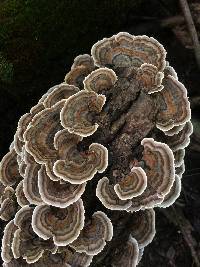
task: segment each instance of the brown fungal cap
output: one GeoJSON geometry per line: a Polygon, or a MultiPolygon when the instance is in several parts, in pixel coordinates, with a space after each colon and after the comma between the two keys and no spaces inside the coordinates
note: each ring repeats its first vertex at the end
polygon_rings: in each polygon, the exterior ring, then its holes
{"type": "Polygon", "coordinates": [[[185,149],[178,149],[180,150],[176,150],[174,153],[174,163],[175,167],[180,167],[184,161],[185,153],[185,149]]]}
{"type": "Polygon", "coordinates": [[[0,219],[7,221],[11,220],[14,216],[16,212],[17,208],[17,203],[15,195],[15,191],[12,187],[8,186],[7,186],[2,193],[1,197],[0,208],[0,219]]]}
{"type": "Polygon", "coordinates": [[[100,179],[97,185],[96,191],[96,195],[105,207],[112,210],[124,210],[128,209],[131,205],[131,200],[127,199],[128,200],[123,200],[119,198],[114,189],[114,185],[110,185],[109,183],[109,179],[106,177],[102,177],[104,178],[100,179]]]}
{"type": "Polygon", "coordinates": [[[96,114],[100,112],[104,104],[106,99],[105,96],[94,93],[96,92],[83,90],[68,98],[61,112],[60,117],[62,126],[67,129],[71,133],[77,134],[84,137],[92,134],[96,131],[98,127],[98,123],[93,123],[91,115],[91,113],[96,114]]]}
{"type": "Polygon", "coordinates": [[[66,182],[60,183],[60,181],[55,181],[51,180],[47,174],[47,173],[44,166],[42,166],[39,172],[39,177],[38,181],[39,191],[42,199],[46,204],[51,205],[56,207],[65,208],[78,200],[84,192],[85,190],[86,183],[81,184],[77,185],[66,182]]]}
{"type": "Polygon", "coordinates": [[[162,82],[164,75],[163,73],[158,71],[157,67],[151,64],[143,63],[137,71],[136,78],[136,79],[139,83],[139,86],[141,86],[143,91],[148,92],[148,94],[151,94],[162,90],[163,88],[162,82]]]}
{"type": "Polygon", "coordinates": [[[30,203],[35,205],[39,205],[43,203],[43,201],[40,195],[38,185],[38,172],[40,169],[40,165],[35,162],[31,163],[28,163],[25,173],[25,177],[23,181],[23,188],[24,194],[26,198],[30,203]]]}
{"type": "Polygon", "coordinates": [[[15,193],[17,200],[18,204],[22,207],[28,205],[29,203],[29,202],[25,196],[24,191],[23,185],[23,181],[20,181],[20,182],[16,188],[16,193],[15,193]]]}
{"type": "Polygon", "coordinates": [[[77,56],[74,60],[74,62],[71,68],[71,70],[65,77],[65,81],[67,84],[74,85],[80,88],[84,87],[83,86],[83,81],[86,76],[94,70],[94,63],[92,58],[90,55],[84,54],[86,55],[81,55],[77,56]]]}
{"type": "Polygon", "coordinates": [[[118,249],[117,253],[118,254],[114,256],[113,259],[111,266],[114,267],[120,267],[124,266],[129,267],[133,267],[137,266],[139,254],[139,249],[137,241],[132,237],[130,236],[125,245],[124,244],[118,249]]]}
{"type": "Polygon", "coordinates": [[[164,131],[165,135],[169,136],[173,136],[174,134],[178,134],[184,127],[185,124],[181,124],[177,126],[175,126],[171,129],[167,131],[164,131]]]}
{"type": "Polygon", "coordinates": [[[13,256],[17,259],[21,257],[26,260],[27,263],[33,263],[37,261],[43,254],[45,249],[52,250],[56,247],[55,246],[52,241],[45,241],[40,238],[34,233],[32,228],[31,225],[31,221],[33,212],[33,208],[27,206],[22,207],[17,213],[15,217],[14,223],[18,226],[18,229],[15,231],[13,240],[12,244],[12,248],[13,256]]]}
{"type": "Polygon", "coordinates": [[[160,92],[159,93],[158,101],[159,105],[159,111],[157,115],[156,121],[156,125],[160,130],[167,131],[171,129],[175,126],[180,126],[178,125],[183,124],[189,120],[190,120],[191,116],[190,104],[187,97],[187,93],[186,89],[183,84],[170,75],[166,76],[163,80],[164,89],[160,92]]]}
{"type": "Polygon", "coordinates": [[[5,186],[9,186],[13,185],[17,182],[23,178],[20,175],[18,170],[17,155],[14,149],[11,149],[3,158],[0,163],[0,182],[2,182],[5,186]]]}
{"type": "Polygon", "coordinates": [[[83,203],[80,198],[78,201],[63,209],[49,206],[47,205],[40,205],[35,208],[33,213],[32,220],[32,226],[35,233],[43,239],[46,240],[52,237],[55,245],[60,246],[65,246],[74,241],[79,235],[84,225],[84,208],[83,203]]]}
{"type": "Polygon", "coordinates": [[[14,220],[12,220],[5,226],[4,231],[4,233],[2,241],[1,256],[2,260],[5,262],[10,262],[13,258],[13,253],[11,248],[13,239],[14,237],[14,235],[15,231],[19,228],[14,224],[14,220]]]}
{"type": "Polygon", "coordinates": [[[109,66],[111,65],[114,69],[118,67],[134,67],[138,68],[144,63],[148,63],[153,65],[157,67],[158,71],[162,71],[165,66],[165,59],[166,53],[163,47],[158,41],[151,37],[143,36],[133,36],[127,33],[121,32],[109,38],[105,38],[93,45],[91,52],[94,59],[96,65],[100,67],[109,66]]]}
{"type": "Polygon", "coordinates": [[[184,161],[180,167],[177,167],[175,168],[175,172],[179,177],[181,179],[183,174],[185,171],[185,164],[184,161]]]}
{"type": "Polygon", "coordinates": [[[96,70],[95,70],[88,75],[84,80],[83,82],[84,84],[84,89],[89,91],[93,91],[97,93],[101,93],[105,91],[110,89],[113,86],[117,79],[117,77],[115,73],[112,69],[106,68],[100,68],[96,70]]]}
{"type": "Polygon", "coordinates": [[[147,186],[147,178],[146,174],[142,168],[140,167],[133,167],[131,170],[131,172],[129,174],[122,178],[120,182],[114,186],[114,189],[119,198],[123,200],[130,199],[139,195],[143,193],[147,186]]]}
{"type": "Polygon", "coordinates": [[[148,209],[146,210],[141,210],[136,213],[133,213],[131,228],[131,236],[137,240],[139,248],[142,248],[146,246],[150,243],[151,243],[155,235],[155,213],[153,209],[148,209]]]}
{"type": "Polygon", "coordinates": [[[40,112],[34,117],[24,135],[26,142],[25,147],[27,151],[31,154],[38,163],[43,164],[48,160],[57,156],[57,152],[53,146],[54,135],[58,131],[62,129],[59,118],[61,109],[64,106],[65,100],[62,100],[54,105],[52,108],[48,108],[40,112]]]}
{"type": "Polygon", "coordinates": [[[190,141],[190,135],[192,134],[193,130],[193,126],[191,122],[192,121],[187,121],[189,122],[186,122],[183,128],[178,134],[173,134],[175,135],[168,137],[167,135],[166,140],[166,142],[172,150],[172,151],[176,151],[182,149],[183,149],[189,145],[190,141]]]}
{"type": "Polygon", "coordinates": [[[174,157],[172,152],[170,148],[166,144],[154,141],[154,138],[144,138],[141,143],[144,147],[143,155],[142,159],[147,167],[146,166],[145,170],[147,177],[147,186],[143,193],[137,197],[133,198],[131,207],[126,210],[131,211],[136,211],[141,209],[152,208],[156,205],[161,203],[164,197],[169,191],[174,182],[175,176],[174,157]]]}
{"type": "Polygon", "coordinates": [[[52,92],[50,92],[46,98],[43,103],[45,107],[46,108],[50,108],[58,102],[64,99],[68,99],[71,96],[79,91],[79,88],[76,87],[72,85],[69,85],[65,83],[62,83],[57,86],[56,87],[52,92]]]}
{"type": "Polygon", "coordinates": [[[177,175],[175,175],[175,180],[169,192],[165,197],[162,203],[157,206],[161,208],[166,208],[172,205],[177,199],[180,195],[181,189],[181,178],[177,175]]]}
{"type": "Polygon", "coordinates": [[[95,143],[94,143],[89,146],[89,150],[85,152],[80,153],[80,152],[73,155],[73,153],[71,157],[69,155],[67,160],[60,160],[56,161],[54,165],[53,170],[56,175],[64,180],[69,182],[73,184],[81,184],[86,182],[87,181],[92,179],[97,172],[101,173],[107,168],[108,162],[108,152],[106,148],[102,145],[95,143]]]}
{"type": "Polygon", "coordinates": [[[98,211],[92,215],[92,219],[88,222],[86,223],[84,227],[81,231],[79,237],[72,243],[69,245],[72,247],[79,253],[84,252],[89,255],[95,255],[99,253],[104,247],[106,245],[106,241],[110,241],[112,239],[113,233],[113,229],[112,224],[110,220],[106,215],[105,213],[98,211]]]}

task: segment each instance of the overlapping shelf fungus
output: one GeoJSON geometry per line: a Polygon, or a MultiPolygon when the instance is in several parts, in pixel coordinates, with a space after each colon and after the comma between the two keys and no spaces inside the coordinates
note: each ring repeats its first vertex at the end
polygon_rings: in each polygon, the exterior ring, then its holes
{"type": "Polygon", "coordinates": [[[41,98],[38,103],[19,119],[18,127],[8,153],[2,159],[0,169],[0,205],[0,217],[7,222],[4,232],[1,254],[5,267],[52,267],[71,266],[75,267],[96,266],[129,267],[136,266],[142,257],[144,249],[152,240],[155,234],[155,209],[169,207],[178,197],[181,190],[181,178],[184,171],[185,148],[189,143],[192,130],[190,105],[185,87],[179,80],[175,71],[166,60],[166,52],[162,45],[152,37],[142,36],[133,36],[127,33],[121,32],[109,38],[105,38],[92,46],[91,55],[86,54],[76,57],[72,66],[62,83],[51,88],[41,98]]]}

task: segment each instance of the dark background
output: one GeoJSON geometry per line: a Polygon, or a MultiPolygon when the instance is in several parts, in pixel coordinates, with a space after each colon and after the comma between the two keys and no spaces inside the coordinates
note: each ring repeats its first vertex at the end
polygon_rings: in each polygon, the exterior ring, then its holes
{"type": "MultiPolygon", "coordinates": [[[[173,207],[165,210],[156,210],[156,225],[157,233],[154,240],[145,251],[142,261],[140,266],[176,266],[181,267],[200,266],[200,248],[199,244],[200,238],[200,117],[198,113],[200,109],[200,70],[197,66],[192,44],[178,0],[87,0],[83,1],[79,0],[0,0],[0,120],[1,124],[0,131],[0,159],[6,153],[15,133],[18,121],[21,115],[27,112],[50,87],[63,81],[65,74],[69,71],[75,57],[80,54],[90,53],[90,49],[93,44],[104,37],[108,37],[120,31],[127,31],[132,34],[138,35],[145,34],[153,37],[163,44],[167,51],[167,59],[177,72],[180,81],[184,83],[188,90],[188,94],[191,100],[192,112],[192,118],[194,125],[194,133],[191,139],[191,143],[186,152],[186,171],[183,177],[183,187],[181,196],[173,207]]],[[[196,1],[189,1],[197,31],[200,33],[200,2],[196,1]]],[[[3,222],[0,226],[2,232],[3,222]]]]}

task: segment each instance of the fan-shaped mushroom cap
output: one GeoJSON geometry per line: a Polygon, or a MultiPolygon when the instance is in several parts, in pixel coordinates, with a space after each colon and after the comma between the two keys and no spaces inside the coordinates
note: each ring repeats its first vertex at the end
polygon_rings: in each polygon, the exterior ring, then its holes
{"type": "Polygon", "coordinates": [[[20,176],[24,178],[25,174],[26,167],[27,165],[24,160],[22,155],[17,155],[18,170],[20,175],[20,176]]]}
{"type": "Polygon", "coordinates": [[[180,195],[181,189],[181,180],[179,176],[177,174],[175,177],[175,180],[169,192],[165,197],[162,203],[158,205],[158,207],[165,208],[171,206],[177,199],[180,195]]]}
{"type": "Polygon", "coordinates": [[[157,67],[151,64],[143,63],[137,71],[136,78],[136,79],[139,83],[139,86],[141,86],[143,91],[148,92],[146,93],[151,94],[162,90],[163,88],[162,82],[164,75],[163,73],[158,71],[157,67]]]}
{"type": "Polygon", "coordinates": [[[164,70],[164,75],[166,76],[170,75],[176,79],[177,81],[178,79],[178,78],[177,74],[175,70],[172,66],[169,65],[169,62],[166,62],[166,66],[164,70]]]}
{"type": "Polygon", "coordinates": [[[2,241],[1,256],[2,260],[5,262],[10,262],[13,258],[13,253],[11,247],[14,236],[15,231],[19,228],[14,224],[14,220],[12,220],[5,226],[4,231],[4,233],[2,241]]]}
{"type": "Polygon", "coordinates": [[[175,126],[171,129],[167,131],[164,131],[165,135],[172,136],[175,134],[177,134],[183,129],[185,124],[181,124],[177,126],[175,126]]]}
{"type": "Polygon", "coordinates": [[[20,182],[16,188],[16,191],[15,196],[16,194],[18,204],[22,207],[28,205],[29,203],[29,202],[25,196],[23,186],[23,181],[20,181],[20,182]]]}
{"type": "Polygon", "coordinates": [[[114,186],[114,189],[119,198],[123,200],[130,199],[139,195],[143,193],[147,186],[147,178],[146,174],[142,168],[140,167],[133,167],[131,170],[131,172],[129,174],[122,178],[120,182],[114,186]]]}
{"type": "Polygon", "coordinates": [[[180,126],[178,125],[183,124],[189,120],[190,120],[191,116],[190,104],[187,97],[187,91],[183,84],[170,75],[169,75],[163,79],[163,83],[164,87],[162,91],[159,94],[158,103],[159,101],[159,111],[157,115],[156,121],[156,125],[160,130],[167,131],[171,129],[175,126],[180,126]]]}
{"type": "Polygon", "coordinates": [[[63,209],[55,207],[51,207],[47,205],[40,205],[35,208],[33,213],[32,220],[32,226],[35,233],[42,238],[46,240],[52,237],[54,241],[55,245],[61,246],[65,246],[74,241],[79,235],[84,225],[84,208],[83,203],[80,198],[78,201],[63,209]]]}
{"type": "Polygon", "coordinates": [[[20,175],[18,170],[17,155],[14,149],[12,149],[3,157],[0,163],[0,182],[2,182],[5,186],[9,186],[13,185],[17,182],[23,178],[20,175]]]}
{"type": "Polygon", "coordinates": [[[24,194],[27,199],[30,203],[35,205],[39,205],[43,203],[43,201],[39,192],[38,183],[38,171],[39,171],[41,166],[35,162],[33,163],[28,163],[25,173],[25,177],[23,181],[23,188],[24,194]]]}
{"type": "Polygon", "coordinates": [[[31,221],[33,212],[33,208],[32,208],[28,206],[24,206],[23,208],[18,211],[15,217],[14,221],[18,228],[15,232],[12,244],[12,250],[14,257],[15,258],[19,258],[21,257],[27,261],[27,263],[33,263],[37,261],[42,255],[46,249],[51,250],[55,249],[55,245],[54,244],[51,240],[45,241],[41,239],[34,233],[32,228],[31,225],[31,221]]]}
{"type": "Polygon", "coordinates": [[[105,213],[101,212],[102,211],[97,211],[92,215],[92,219],[88,222],[86,223],[84,227],[80,233],[79,237],[72,243],[69,245],[73,248],[79,253],[84,252],[89,255],[95,255],[99,253],[105,246],[106,245],[106,241],[110,241],[112,239],[113,233],[113,228],[112,224],[110,220],[105,213]]]}
{"type": "Polygon", "coordinates": [[[180,150],[176,150],[174,153],[174,163],[175,167],[180,167],[184,161],[185,153],[185,149],[178,149],[180,150]]]}
{"type": "Polygon", "coordinates": [[[67,99],[74,94],[78,92],[79,92],[79,88],[75,87],[74,85],[70,85],[65,83],[62,83],[57,86],[56,87],[52,92],[50,92],[46,98],[43,103],[45,107],[46,108],[50,108],[58,102],[64,99],[67,99]]]}
{"type": "Polygon", "coordinates": [[[104,178],[100,179],[97,185],[96,191],[96,195],[105,207],[112,210],[125,210],[131,206],[131,200],[123,200],[119,198],[114,189],[114,187],[113,185],[109,185],[109,179],[106,177],[102,177],[104,178]]]}
{"type": "Polygon", "coordinates": [[[89,91],[93,91],[97,93],[99,93],[98,94],[110,89],[115,83],[117,79],[117,77],[114,71],[108,68],[100,68],[96,70],[95,70],[88,75],[84,80],[83,82],[84,84],[84,89],[89,91]]]}
{"type": "Polygon", "coordinates": [[[80,55],[75,58],[70,72],[66,74],[65,79],[65,81],[66,83],[74,85],[80,88],[82,88],[82,83],[85,77],[95,69],[93,60],[91,56],[87,54],[83,54],[85,55],[80,55]]]}
{"type": "Polygon", "coordinates": [[[183,174],[185,171],[185,166],[184,161],[180,167],[176,167],[175,172],[179,177],[181,179],[183,174]]]}
{"type": "Polygon", "coordinates": [[[146,210],[141,210],[135,213],[133,213],[133,215],[131,227],[131,236],[137,240],[139,248],[142,248],[146,246],[150,243],[151,243],[155,235],[155,213],[153,209],[150,209],[146,210]]]}
{"type": "Polygon", "coordinates": [[[111,266],[114,267],[120,267],[124,266],[129,267],[136,267],[138,262],[139,253],[139,249],[137,241],[132,237],[130,236],[125,245],[124,243],[118,250],[118,254],[113,257],[113,260],[111,266]]]}
{"type": "Polygon", "coordinates": [[[18,125],[17,132],[19,140],[23,142],[24,140],[23,135],[28,126],[28,125],[31,121],[33,116],[32,115],[31,113],[27,113],[23,115],[22,115],[18,122],[18,125]]]}
{"type": "Polygon", "coordinates": [[[169,137],[166,137],[166,142],[172,150],[172,151],[176,151],[182,149],[183,149],[189,145],[190,141],[190,135],[192,134],[193,130],[193,126],[191,122],[192,121],[187,121],[183,128],[179,133],[169,137]]]}
{"type": "Polygon", "coordinates": [[[145,170],[147,177],[147,186],[144,192],[139,196],[132,199],[132,203],[131,207],[126,210],[130,211],[136,211],[141,209],[152,208],[156,205],[161,203],[164,197],[169,191],[174,182],[175,176],[174,157],[172,152],[170,148],[166,144],[154,141],[154,138],[144,138],[141,143],[144,147],[143,155],[142,159],[147,167],[145,170]]]}
{"type": "Polygon", "coordinates": [[[53,142],[55,133],[62,129],[59,118],[61,109],[64,106],[65,100],[61,100],[61,101],[57,103],[51,108],[47,108],[36,115],[35,116],[29,125],[28,129],[24,132],[24,137],[26,141],[25,148],[34,158],[38,163],[43,164],[48,160],[57,157],[57,152],[53,146],[53,142]]]}
{"type": "Polygon", "coordinates": [[[67,129],[71,133],[77,134],[84,137],[92,134],[97,130],[98,126],[98,124],[93,122],[92,114],[96,114],[100,112],[107,98],[103,95],[99,95],[92,91],[90,91],[82,90],[67,99],[65,104],[61,112],[60,117],[62,126],[67,129]]]}
{"type": "Polygon", "coordinates": [[[96,173],[97,172],[101,173],[107,168],[108,162],[108,152],[107,148],[100,144],[94,143],[93,143],[89,146],[89,150],[85,152],[80,153],[77,153],[71,157],[70,161],[68,160],[60,160],[56,161],[54,165],[53,170],[56,175],[64,180],[69,182],[73,184],[81,184],[86,182],[87,181],[92,179],[96,173]]]}
{"type": "Polygon", "coordinates": [[[18,136],[18,132],[17,130],[14,136],[14,147],[13,147],[18,155],[21,155],[23,146],[24,144],[25,143],[21,141],[18,136]]]}
{"type": "Polygon", "coordinates": [[[85,190],[86,183],[81,184],[77,185],[66,182],[60,183],[59,181],[55,181],[51,180],[47,174],[47,173],[44,166],[42,166],[39,172],[39,180],[38,178],[39,191],[42,199],[45,203],[56,207],[65,208],[78,200],[84,192],[85,190]]]}
{"type": "Polygon", "coordinates": [[[16,212],[17,208],[17,202],[15,196],[15,191],[12,187],[8,186],[6,186],[1,196],[0,214],[0,219],[7,221],[11,220],[14,216],[16,212]]]}
{"type": "Polygon", "coordinates": [[[151,37],[150,38],[144,35],[142,36],[133,36],[125,32],[121,32],[109,38],[105,38],[101,40],[94,44],[92,48],[91,53],[94,59],[95,64],[100,67],[109,66],[111,65],[114,69],[118,67],[136,67],[136,68],[140,67],[143,63],[147,63],[152,64],[158,68],[158,71],[162,71],[165,66],[165,60],[166,52],[164,48],[158,41],[151,37]]]}

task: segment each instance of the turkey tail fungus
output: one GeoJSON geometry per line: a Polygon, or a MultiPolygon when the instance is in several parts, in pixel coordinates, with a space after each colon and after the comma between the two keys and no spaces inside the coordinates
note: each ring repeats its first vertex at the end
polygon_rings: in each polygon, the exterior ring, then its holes
{"type": "Polygon", "coordinates": [[[66,74],[64,82],[49,89],[32,109],[19,119],[18,127],[9,151],[3,158],[0,164],[0,218],[8,222],[4,230],[1,253],[4,267],[39,267],[43,266],[54,267],[118,266],[135,267],[141,259],[145,247],[150,244],[156,234],[155,223],[155,208],[165,208],[173,204],[179,196],[181,189],[181,178],[184,171],[184,163],[185,149],[189,143],[192,130],[190,105],[186,89],[178,79],[176,72],[166,60],[166,50],[155,38],[144,36],[133,36],[124,31],[109,38],[105,38],[92,46],[91,55],[84,54],[76,57],[70,71],[66,74]]]}

